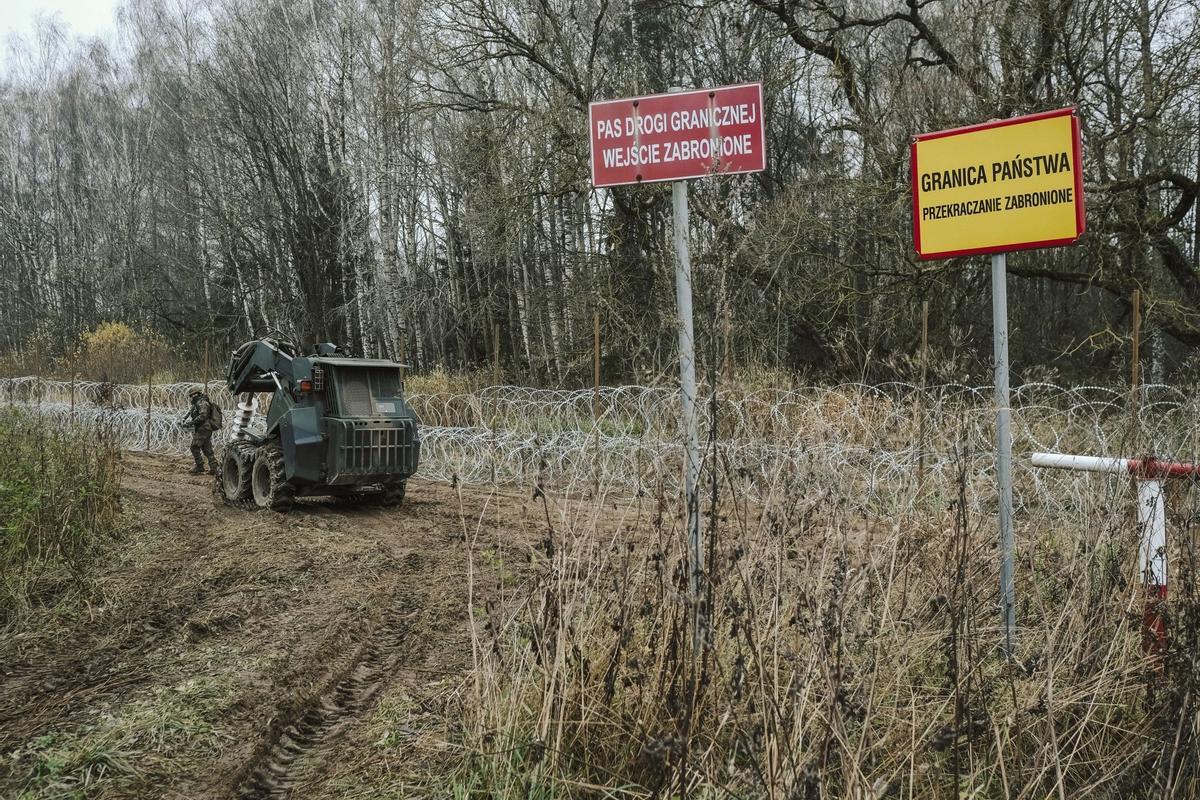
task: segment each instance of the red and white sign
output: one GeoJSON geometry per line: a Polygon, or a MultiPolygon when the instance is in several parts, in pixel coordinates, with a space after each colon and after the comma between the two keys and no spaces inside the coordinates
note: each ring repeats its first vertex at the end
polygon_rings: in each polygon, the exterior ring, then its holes
{"type": "Polygon", "coordinates": [[[766,160],[761,83],[732,86],[591,103],[589,107],[592,184],[598,187],[688,179],[717,174],[751,173],[765,170],[766,160]]]}

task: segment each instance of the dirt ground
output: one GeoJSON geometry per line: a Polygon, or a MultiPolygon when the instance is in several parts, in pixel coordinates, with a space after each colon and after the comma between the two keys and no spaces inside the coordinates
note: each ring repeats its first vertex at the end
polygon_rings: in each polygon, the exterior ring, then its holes
{"type": "Polygon", "coordinates": [[[403,508],[350,507],[331,501],[305,501],[289,515],[233,509],[215,503],[209,476],[189,476],[187,459],[128,455],[123,483],[123,532],[105,550],[88,603],[39,611],[0,645],[0,797],[95,797],[246,798],[285,797],[440,797],[457,760],[454,728],[473,659],[468,607],[481,609],[516,589],[547,524],[542,502],[523,492],[455,487],[412,479],[403,508]]]}

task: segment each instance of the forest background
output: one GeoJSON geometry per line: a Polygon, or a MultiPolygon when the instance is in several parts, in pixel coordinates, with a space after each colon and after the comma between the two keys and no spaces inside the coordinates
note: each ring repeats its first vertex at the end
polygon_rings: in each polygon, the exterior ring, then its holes
{"type": "Polygon", "coordinates": [[[591,380],[593,314],[602,320],[604,382],[651,382],[674,373],[675,319],[669,185],[593,190],[589,182],[586,110],[591,101],[685,87],[763,82],[769,167],[762,174],[695,181],[691,191],[698,345],[703,367],[790,374],[793,379],[915,380],[924,308],[928,308],[932,380],[987,380],[991,347],[989,269],[985,257],[921,264],[912,248],[908,151],[914,133],[1071,105],[1078,107],[1083,133],[1089,231],[1076,247],[1016,254],[1009,259],[1014,379],[1115,384],[1128,378],[1131,295],[1139,288],[1147,334],[1141,358],[1150,381],[1185,380],[1200,370],[1200,245],[1195,206],[1200,159],[1200,28],[1195,0],[447,0],[433,4],[411,0],[129,0],[120,6],[112,39],[77,40],[45,21],[33,42],[13,42],[0,83],[0,351],[6,372],[79,371],[120,381],[157,367],[183,374],[267,327],[304,341],[331,340],[428,370],[488,366],[498,349],[505,381],[578,386],[591,380]],[[88,358],[109,337],[129,341],[135,359],[121,372],[88,358]]]}

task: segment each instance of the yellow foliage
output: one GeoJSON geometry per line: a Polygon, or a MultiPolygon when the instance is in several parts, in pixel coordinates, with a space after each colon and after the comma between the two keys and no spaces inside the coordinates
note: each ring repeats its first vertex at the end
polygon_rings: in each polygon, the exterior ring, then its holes
{"type": "Polygon", "coordinates": [[[137,340],[137,334],[124,322],[102,322],[95,330],[83,333],[80,340],[81,347],[87,355],[97,355],[106,351],[115,351],[119,349],[134,346],[137,340]]]}
{"type": "Polygon", "coordinates": [[[104,380],[121,383],[140,382],[145,376],[162,371],[170,366],[173,359],[169,346],[159,336],[147,331],[137,331],[124,322],[102,322],[94,330],[85,332],[81,337],[73,359],[74,371],[82,377],[94,380],[104,380]]]}

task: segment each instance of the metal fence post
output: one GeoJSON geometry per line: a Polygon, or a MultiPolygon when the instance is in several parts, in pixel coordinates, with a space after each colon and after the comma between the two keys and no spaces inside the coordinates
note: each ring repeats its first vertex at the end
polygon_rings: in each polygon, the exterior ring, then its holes
{"type": "Polygon", "coordinates": [[[692,300],[692,276],[688,241],[689,225],[688,192],[686,181],[674,181],[672,186],[674,241],[677,256],[676,291],[679,320],[679,342],[681,409],[685,441],[685,498],[687,509],[687,537],[690,563],[689,590],[694,608],[693,645],[695,654],[700,650],[701,620],[699,611],[700,589],[700,577],[703,571],[701,542],[699,528],[698,480],[699,464],[698,432],[695,411],[696,385],[694,335],[692,300]]]}
{"type": "Polygon", "coordinates": [[[999,493],[999,526],[1001,557],[1000,580],[1000,606],[1005,649],[1009,655],[1013,652],[1015,620],[1014,554],[1012,476],[1012,453],[1006,278],[1006,257],[1003,252],[991,256],[992,269],[995,397],[997,408],[997,482],[999,493]]]}

